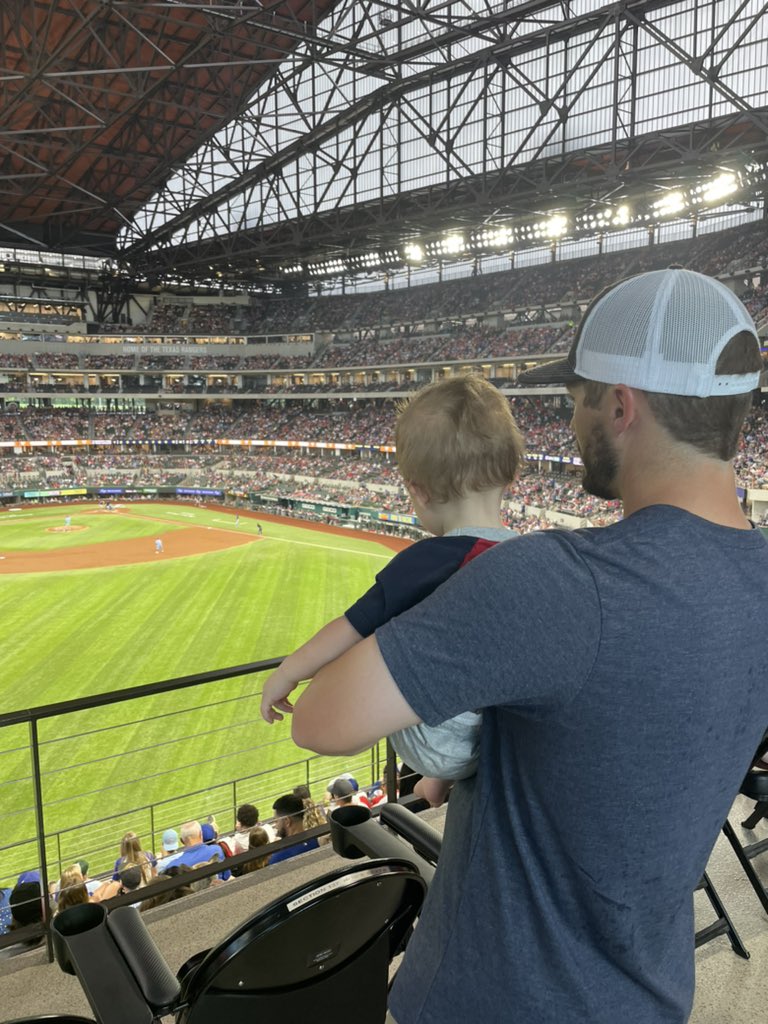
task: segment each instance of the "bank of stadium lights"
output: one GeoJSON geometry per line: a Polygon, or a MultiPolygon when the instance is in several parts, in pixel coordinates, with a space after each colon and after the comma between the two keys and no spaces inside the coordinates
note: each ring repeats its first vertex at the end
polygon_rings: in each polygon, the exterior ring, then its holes
{"type": "Polygon", "coordinates": [[[307,270],[310,276],[330,276],[343,274],[347,268],[345,262],[341,259],[335,258],[307,264],[307,270]]]}
{"type": "Polygon", "coordinates": [[[735,173],[725,172],[715,178],[696,187],[692,191],[691,196],[694,201],[698,200],[705,203],[718,203],[739,190],[739,182],[735,173]]]}
{"type": "Polygon", "coordinates": [[[303,272],[304,268],[301,263],[294,263],[296,264],[284,265],[279,267],[280,272],[287,275],[300,274],[303,272]]]}
{"type": "Polygon", "coordinates": [[[689,204],[683,191],[681,189],[668,192],[659,199],[652,202],[650,206],[652,213],[658,217],[674,216],[684,211],[689,204]]]}
{"type": "Polygon", "coordinates": [[[514,230],[516,239],[520,241],[546,242],[562,237],[568,233],[570,225],[567,217],[561,213],[556,213],[548,216],[545,220],[524,224],[517,225],[514,230]]]}
{"type": "Polygon", "coordinates": [[[458,233],[452,233],[439,238],[428,241],[424,247],[428,256],[433,257],[440,258],[444,256],[456,256],[464,252],[467,248],[465,240],[463,235],[458,233]]]}
{"type": "Polygon", "coordinates": [[[381,250],[371,251],[350,256],[346,262],[349,269],[354,270],[364,269],[373,270],[390,266],[395,266],[402,263],[402,257],[396,249],[381,250]]]}
{"type": "Polygon", "coordinates": [[[409,263],[419,263],[423,261],[425,257],[425,252],[423,247],[417,243],[407,243],[403,249],[403,253],[405,260],[409,263]]]}
{"type": "Polygon", "coordinates": [[[599,232],[612,228],[623,227],[629,224],[631,219],[631,212],[628,205],[623,204],[615,208],[606,208],[599,210],[592,210],[580,215],[575,218],[575,228],[581,232],[599,232]]]}
{"type": "Polygon", "coordinates": [[[745,188],[752,188],[756,186],[763,189],[768,179],[768,162],[752,161],[745,166],[740,176],[743,184],[745,188]]]}
{"type": "Polygon", "coordinates": [[[485,227],[471,233],[470,240],[470,244],[473,249],[506,249],[511,247],[514,241],[515,233],[511,227],[485,227]]]}

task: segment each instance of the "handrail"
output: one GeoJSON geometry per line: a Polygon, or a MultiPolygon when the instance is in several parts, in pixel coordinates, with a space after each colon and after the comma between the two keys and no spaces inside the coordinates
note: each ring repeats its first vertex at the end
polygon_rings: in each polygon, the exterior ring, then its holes
{"type": "MultiPolygon", "coordinates": [[[[0,714],[0,729],[26,724],[29,735],[28,749],[32,760],[31,780],[34,793],[34,808],[36,835],[27,841],[37,846],[42,893],[49,891],[49,860],[45,843],[51,836],[46,828],[40,752],[43,745],[38,733],[38,726],[41,721],[59,716],[98,708],[190,688],[196,686],[272,670],[281,664],[283,656],[248,663],[82,697],[0,714]]],[[[289,837],[269,845],[269,852],[327,833],[327,825],[304,833],[299,837],[289,837]]],[[[0,947],[40,934],[39,925],[22,928],[0,941],[0,947]]],[[[51,913],[49,902],[44,899],[42,929],[46,939],[48,958],[52,958],[50,927],[51,913]]],[[[389,791],[395,793],[395,768],[394,753],[387,743],[387,761],[385,774],[391,787],[389,791]]],[[[249,851],[230,859],[230,863],[237,866],[263,854],[263,850],[249,851]]],[[[182,879],[164,881],[158,894],[189,882],[189,874],[182,879]]],[[[193,875],[194,881],[215,874],[223,868],[213,866],[208,870],[201,870],[193,875]]],[[[61,857],[61,835],[83,826],[74,826],[56,831],[60,861],[61,857]]],[[[154,804],[150,804],[151,829],[154,838],[154,804]]],[[[223,785],[234,784],[241,780],[227,780],[223,785]]],[[[160,802],[171,803],[174,797],[160,802]]]]}
{"type": "Polygon", "coordinates": [[[11,712],[0,715],[0,728],[32,722],[68,713],[91,709],[125,701],[183,689],[209,682],[213,682],[273,669],[280,665],[284,656],[222,669],[218,669],[103,693],[11,712]]]}

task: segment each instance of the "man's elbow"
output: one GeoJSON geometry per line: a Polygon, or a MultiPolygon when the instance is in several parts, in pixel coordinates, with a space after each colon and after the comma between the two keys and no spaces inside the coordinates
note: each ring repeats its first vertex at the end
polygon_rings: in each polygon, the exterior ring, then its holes
{"type": "Polygon", "coordinates": [[[312,722],[304,720],[304,716],[300,716],[295,710],[291,720],[291,734],[293,742],[300,748],[323,754],[333,752],[328,750],[324,749],[323,738],[316,728],[312,728],[312,722]]]}
{"type": "Polygon", "coordinates": [[[349,755],[358,753],[369,745],[350,744],[345,737],[340,736],[326,726],[320,726],[314,721],[306,716],[294,712],[292,719],[292,740],[298,747],[323,755],[349,755]]]}

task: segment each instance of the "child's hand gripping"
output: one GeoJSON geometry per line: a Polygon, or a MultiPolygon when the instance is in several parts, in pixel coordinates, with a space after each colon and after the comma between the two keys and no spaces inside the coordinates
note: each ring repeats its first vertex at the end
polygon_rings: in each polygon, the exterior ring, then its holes
{"type": "Polygon", "coordinates": [[[288,697],[297,686],[299,681],[287,678],[278,667],[269,677],[263,687],[260,710],[262,718],[269,724],[284,720],[284,713],[293,714],[294,707],[288,697]]]}

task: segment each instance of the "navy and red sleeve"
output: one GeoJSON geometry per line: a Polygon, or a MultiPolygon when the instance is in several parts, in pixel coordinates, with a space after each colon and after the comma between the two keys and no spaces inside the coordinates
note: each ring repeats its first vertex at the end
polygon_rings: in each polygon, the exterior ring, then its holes
{"type": "Polygon", "coordinates": [[[371,636],[379,626],[412,607],[429,595],[458,569],[496,542],[469,536],[450,536],[424,539],[398,553],[376,577],[374,585],[345,612],[346,617],[355,630],[363,637],[371,636]]]}

